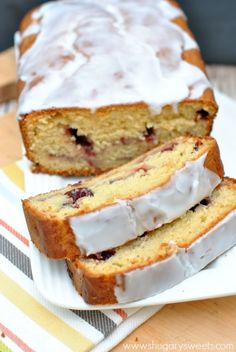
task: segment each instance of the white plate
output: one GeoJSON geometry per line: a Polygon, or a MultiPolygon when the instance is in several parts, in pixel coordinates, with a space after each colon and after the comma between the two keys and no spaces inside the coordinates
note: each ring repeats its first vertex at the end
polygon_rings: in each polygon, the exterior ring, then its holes
{"type": "MultiPolygon", "coordinates": [[[[38,251],[31,242],[30,250],[32,270],[35,283],[42,295],[52,303],[62,307],[83,310],[109,309],[118,308],[139,307],[195,300],[232,295],[236,294],[236,276],[232,274],[236,271],[236,246],[216,260],[200,272],[172,288],[160,294],[141,300],[125,304],[119,304],[103,306],[95,306],[86,304],[82,298],[75,290],[67,272],[66,263],[63,261],[50,260],[38,251]]],[[[235,160],[236,150],[236,140],[235,136],[236,124],[236,103],[223,95],[218,93],[217,98],[220,108],[214,127],[212,135],[217,138],[225,168],[225,174],[236,178],[236,164],[235,160]]],[[[30,195],[45,192],[51,189],[61,187],[78,179],[30,173],[29,169],[26,165],[25,171],[27,194],[30,195]]]]}
{"type": "Polygon", "coordinates": [[[99,310],[119,308],[131,308],[188,301],[231,295],[236,294],[236,276],[232,274],[236,269],[236,246],[220,257],[203,270],[170,289],[151,297],[133,302],[124,304],[116,304],[103,306],[99,305],[92,305],[86,304],[82,297],[76,291],[68,274],[65,261],[51,260],[41,254],[35,246],[31,243],[30,247],[32,271],[35,283],[39,291],[46,299],[52,303],[65,308],[84,310],[99,310]]]}

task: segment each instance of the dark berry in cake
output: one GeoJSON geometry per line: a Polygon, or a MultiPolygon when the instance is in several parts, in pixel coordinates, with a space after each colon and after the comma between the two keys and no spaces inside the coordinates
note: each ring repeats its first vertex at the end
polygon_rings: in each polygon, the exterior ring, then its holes
{"type": "Polygon", "coordinates": [[[199,203],[205,206],[209,205],[211,201],[210,197],[208,197],[204,199],[199,203]]]}
{"type": "Polygon", "coordinates": [[[205,206],[209,205],[211,201],[210,198],[211,197],[208,197],[206,198],[199,202],[201,203],[197,204],[190,209],[190,211],[193,211],[194,212],[197,207],[201,204],[201,205],[205,206]]]}
{"type": "Polygon", "coordinates": [[[209,112],[203,109],[201,109],[196,112],[195,121],[203,120],[208,118],[209,116],[209,112]]]}
{"type": "Polygon", "coordinates": [[[98,260],[106,260],[113,256],[115,254],[115,250],[111,250],[113,249],[105,251],[104,251],[89,255],[88,258],[98,260]]]}
{"type": "Polygon", "coordinates": [[[153,127],[146,127],[146,132],[145,130],[144,136],[147,142],[152,142],[154,139],[156,135],[155,128],[153,127]]]}
{"type": "Polygon", "coordinates": [[[68,197],[72,199],[73,203],[74,203],[79,199],[85,197],[92,196],[94,195],[92,191],[90,189],[86,188],[76,188],[72,190],[65,193],[68,197]]]}
{"type": "Polygon", "coordinates": [[[69,134],[75,138],[75,143],[83,147],[86,153],[90,155],[90,154],[94,153],[93,150],[93,142],[85,135],[79,135],[78,133],[78,129],[74,128],[69,128],[69,134]]]}

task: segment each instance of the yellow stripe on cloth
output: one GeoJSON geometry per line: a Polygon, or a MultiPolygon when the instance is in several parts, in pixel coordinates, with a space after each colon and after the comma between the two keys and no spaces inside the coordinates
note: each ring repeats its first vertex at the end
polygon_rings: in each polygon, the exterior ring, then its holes
{"type": "Polygon", "coordinates": [[[0,352],[12,352],[12,350],[1,341],[0,342],[0,352]]]}
{"type": "Polygon", "coordinates": [[[24,178],[24,174],[23,172],[16,163],[13,163],[2,168],[2,170],[11,181],[19,188],[24,191],[25,189],[24,178]]]}
{"type": "Polygon", "coordinates": [[[93,347],[94,343],[90,340],[68,325],[65,322],[49,311],[37,301],[16,283],[6,275],[2,272],[0,272],[1,290],[4,295],[25,314],[39,325],[45,330],[49,333],[54,336],[73,351],[78,352],[78,351],[82,352],[87,351],[93,347]]]}

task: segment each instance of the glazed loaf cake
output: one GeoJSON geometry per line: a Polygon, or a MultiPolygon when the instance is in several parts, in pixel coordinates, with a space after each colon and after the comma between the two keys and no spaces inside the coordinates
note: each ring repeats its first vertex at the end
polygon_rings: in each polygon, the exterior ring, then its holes
{"type": "Polygon", "coordinates": [[[204,198],[210,195],[212,191],[220,182],[223,172],[217,142],[212,137],[180,137],[148,152],[129,163],[107,173],[65,188],[36,196],[23,201],[24,210],[30,234],[35,245],[50,258],[67,258],[72,259],[77,255],[88,255],[99,252],[118,246],[162,225],[178,217],[204,198]]]}
{"type": "Polygon", "coordinates": [[[46,172],[66,175],[85,175],[98,174],[121,165],[164,142],[182,135],[209,135],[217,108],[197,44],[187,25],[184,14],[174,0],[110,0],[106,1],[92,0],[64,0],[45,4],[28,13],[21,23],[19,31],[16,36],[16,44],[18,53],[19,103],[18,117],[27,155],[32,162],[34,171],[46,172]]]}
{"type": "Polygon", "coordinates": [[[205,199],[191,209],[184,215],[170,224],[164,225],[160,228],[144,235],[118,248],[85,258],[79,258],[72,262],[67,262],[70,275],[76,288],[88,304],[106,304],[123,303],[148,297],[161,292],[177,284],[200,270],[217,257],[236,244],[236,180],[226,178],[216,189],[211,196],[205,199]]]}

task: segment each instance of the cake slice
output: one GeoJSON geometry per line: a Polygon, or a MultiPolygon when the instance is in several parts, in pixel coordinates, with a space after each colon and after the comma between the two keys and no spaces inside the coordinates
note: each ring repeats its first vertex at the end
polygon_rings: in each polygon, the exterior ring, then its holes
{"type": "Polygon", "coordinates": [[[88,304],[106,304],[123,303],[148,297],[161,292],[177,284],[200,270],[217,257],[236,244],[236,180],[225,178],[221,184],[217,187],[211,195],[189,210],[183,216],[169,224],[164,225],[160,228],[144,235],[118,248],[85,258],[79,258],[72,262],[67,261],[69,272],[75,287],[88,304]]]}
{"type": "Polygon", "coordinates": [[[223,169],[216,141],[210,137],[180,137],[139,157],[128,164],[102,175],[67,187],[59,190],[33,197],[23,201],[23,205],[28,226],[31,237],[36,246],[50,258],[67,258],[72,259],[77,255],[88,255],[106,250],[123,244],[178,217],[204,198],[210,195],[212,191],[219,183],[223,174],[223,169]]]}
{"type": "Polygon", "coordinates": [[[104,0],[65,0],[49,2],[40,6],[27,14],[23,20],[16,38],[16,45],[18,53],[18,81],[19,95],[18,116],[27,156],[33,163],[33,171],[67,175],[87,175],[98,174],[120,166],[158,145],[181,135],[209,135],[217,109],[213,93],[198,46],[186,22],[186,18],[176,1],[160,0],[104,0]]]}

